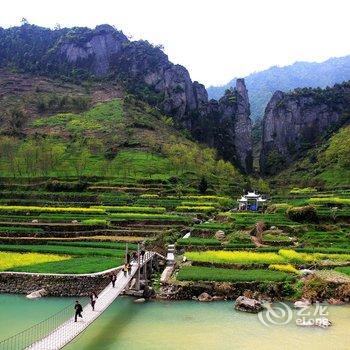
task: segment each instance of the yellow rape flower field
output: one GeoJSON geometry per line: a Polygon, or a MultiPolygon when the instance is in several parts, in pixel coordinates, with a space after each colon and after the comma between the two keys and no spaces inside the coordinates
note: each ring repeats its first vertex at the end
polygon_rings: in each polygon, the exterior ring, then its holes
{"type": "Polygon", "coordinates": [[[20,266],[24,266],[33,265],[41,263],[56,262],[61,261],[68,260],[72,257],[68,256],[51,254],[29,253],[0,252],[0,271],[9,270],[20,266]]]}

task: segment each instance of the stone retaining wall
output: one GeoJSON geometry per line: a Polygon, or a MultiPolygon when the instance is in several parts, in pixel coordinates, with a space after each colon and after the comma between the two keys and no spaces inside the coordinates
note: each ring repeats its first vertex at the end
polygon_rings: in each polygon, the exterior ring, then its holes
{"type": "Polygon", "coordinates": [[[5,293],[28,294],[32,292],[43,288],[48,291],[49,295],[54,296],[89,296],[93,291],[99,293],[106,287],[110,280],[110,275],[109,273],[98,275],[55,275],[33,274],[23,274],[7,272],[0,274],[0,293],[5,293]]]}

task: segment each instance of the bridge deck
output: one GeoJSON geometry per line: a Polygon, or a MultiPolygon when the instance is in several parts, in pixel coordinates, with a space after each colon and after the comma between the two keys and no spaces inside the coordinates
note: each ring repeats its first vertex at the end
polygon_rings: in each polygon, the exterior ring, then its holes
{"type": "MultiPolygon", "coordinates": [[[[32,344],[32,345],[26,348],[29,350],[57,350],[62,348],[70,342],[82,332],[104,312],[111,303],[115,300],[131,281],[137,271],[138,267],[137,263],[132,263],[131,273],[125,277],[123,271],[120,271],[117,276],[117,280],[113,289],[110,283],[100,294],[96,302],[95,311],[92,311],[90,304],[85,306],[82,313],[83,318],[78,318],[78,322],[74,322],[74,316],[53,331],[44,338],[32,344]]],[[[153,252],[146,252],[144,259],[141,263],[140,266],[144,265],[157,254],[153,252]]],[[[74,314],[74,310],[72,310],[72,314],[74,314]]]]}

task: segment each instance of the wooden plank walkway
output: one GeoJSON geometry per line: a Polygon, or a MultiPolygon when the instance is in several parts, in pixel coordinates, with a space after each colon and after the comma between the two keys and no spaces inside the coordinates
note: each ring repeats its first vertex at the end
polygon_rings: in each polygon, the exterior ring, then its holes
{"type": "MultiPolygon", "coordinates": [[[[125,277],[123,271],[120,271],[117,276],[117,280],[114,289],[110,283],[99,295],[95,307],[95,311],[92,311],[91,305],[89,304],[85,306],[82,313],[83,318],[78,318],[78,322],[74,322],[74,316],[54,330],[44,338],[34,343],[25,349],[30,350],[57,350],[62,348],[70,342],[81,333],[103,313],[107,308],[120,294],[127,286],[137,272],[138,267],[137,263],[132,263],[131,273],[125,277]]],[[[152,252],[146,252],[144,259],[139,266],[143,266],[154,257],[158,253],[152,252]]],[[[74,310],[72,308],[72,314],[74,314],[74,310]]]]}

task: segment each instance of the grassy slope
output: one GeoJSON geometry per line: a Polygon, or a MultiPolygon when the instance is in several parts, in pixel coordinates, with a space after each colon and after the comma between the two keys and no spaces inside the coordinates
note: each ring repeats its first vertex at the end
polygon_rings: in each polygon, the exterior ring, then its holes
{"type": "MultiPolygon", "coordinates": [[[[32,77],[25,75],[15,74],[0,70],[0,110],[7,115],[14,109],[23,110],[25,122],[19,131],[28,136],[43,136],[48,144],[62,150],[68,151],[63,158],[59,160],[58,171],[49,171],[48,176],[73,176],[88,175],[111,176],[119,178],[121,182],[133,181],[140,178],[164,179],[176,175],[167,158],[162,155],[162,149],[165,145],[178,144],[193,145],[190,141],[172,126],[172,120],[148,105],[129,96],[124,96],[120,87],[101,83],[83,83],[86,85],[75,85],[38,77],[32,77]],[[77,106],[69,100],[78,97],[88,102],[85,111],[77,110],[77,106]],[[80,158],[83,150],[87,150],[88,158],[87,165],[80,158]],[[76,164],[80,162],[81,171],[77,170],[76,164]],[[107,159],[113,159],[110,163],[107,159]]],[[[13,166],[2,160],[0,167],[0,176],[12,176],[14,172],[13,166]]],[[[35,169],[30,173],[23,171],[16,176],[40,176],[40,170],[35,173],[35,169]]],[[[8,133],[8,123],[5,119],[0,125],[0,133],[8,133]]],[[[21,154],[25,154],[26,148],[22,138],[17,140],[16,147],[23,147],[21,154]]],[[[19,160],[18,164],[24,164],[25,160],[19,160]]],[[[37,147],[43,147],[41,140],[37,147]]],[[[32,141],[31,149],[36,141],[32,141]]]]}
{"type": "Polygon", "coordinates": [[[309,185],[324,186],[327,188],[332,189],[335,187],[350,186],[350,166],[337,157],[327,156],[327,153],[332,146],[342,151],[342,157],[350,154],[350,144],[348,135],[350,134],[350,126],[346,126],[334,133],[328,141],[309,151],[306,157],[301,160],[294,163],[284,171],[272,178],[272,181],[282,186],[291,186],[295,184],[305,188],[309,185]]]}

